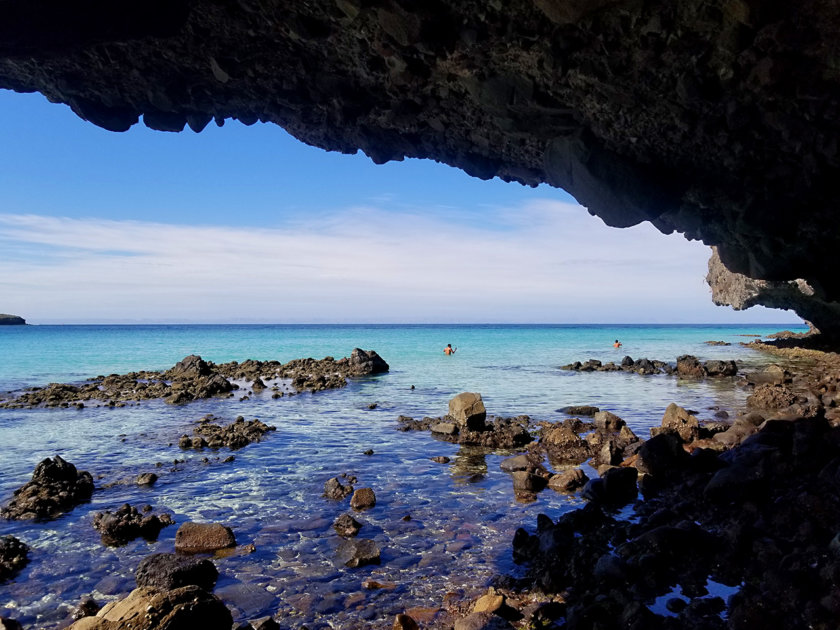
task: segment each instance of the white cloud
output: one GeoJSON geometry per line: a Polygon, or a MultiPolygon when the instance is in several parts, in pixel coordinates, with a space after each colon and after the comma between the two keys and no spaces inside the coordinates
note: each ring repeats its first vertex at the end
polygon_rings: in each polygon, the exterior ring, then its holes
{"type": "Polygon", "coordinates": [[[369,208],[356,208],[273,227],[197,226],[0,213],[0,271],[1,311],[20,313],[32,321],[116,321],[421,322],[633,322],[798,321],[781,312],[739,314],[712,306],[703,278],[709,249],[676,235],[664,236],[647,224],[623,230],[608,228],[577,205],[543,200],[521,207],[487,212],[486,219],[471,225],[437,216],[369,208]]]}

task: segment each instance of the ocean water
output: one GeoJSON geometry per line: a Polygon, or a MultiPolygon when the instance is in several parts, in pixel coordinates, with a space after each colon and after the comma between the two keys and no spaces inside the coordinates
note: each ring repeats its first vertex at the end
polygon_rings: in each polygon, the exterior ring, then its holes
{"type": "Polygon", "coordinates": [[[515,501],[510,478],[498,465],[507,454],[435,441],[428,433],[397,432],[397,416],[445,415],[449,398],[461,391],[480,391],[490,414],[505,416],[527,414],[538,420],[563,420],[560,407],[588,403],[619,414],[640,437],[659,424],[665,407],[673,401],[709,419],[720,408],[733,415],[742,409],[747,393],[732,380],[687,381],[663,375],[564,372],[559,365],[591,358],[619,361],[624,356],[674,361],[679,354],[693,354],[702,359],[735,359],[745,371],[769,362],[768,357],[739,344],[754,335],[768,335],[781,326],[548,326],[391,326],[48,326],[0,327],[0,392],[141,369],[166,369],[190,353],[212,361],[345,357],[356,347],[376,350],[392,367],[386,375],[354,380],[344,389],[272,400],[269,392],[248,399],[213,399],[176,407],[155,401],[119,408],[0,410],[0,502],[7,502],[41,459],[58,454],[94,475],[97,485],[92,501],[49,523],[0,522],[0,534],[13,534],[31,546],[30,564],[15,580],[0,585],[0,614],[19,619],[27,627],[58,628],[68,624],[73,607],[86,595],[102,603],[124,596],[134,587],[133,570],[146,554],[173,550],[176,526],[165,528],[156,543],[139,540],[119,548],[104,547],[92,526],[94,513],[129,503],[172,512],[178,524],[188,520],[222,522],[234,529],[239,545],[253,544],[256,550],[214,559],[221,575],[215,591],[240,620],[278,613],[286,627],[391,627],[394,614],[413,607],[436,608],[449,591],[471,596],[482,591],[496,574],[518,572],[510,558],[510,541],[517,526],[533,527],[539,512],[555,517],[582,504],[579,498],[544,490],[532,504],[515,501]],[[382,565],[348,569],[335,562],[339,539],[330,525],[350,507],[321,498],[324,481],[343,472],[358,477],[357,487],[372,486],[378,499],[375,508],[356,516],[364,525],[359,536],[376,540],[382,549],[382,565]],[[223,463],[230,451],[180,451],[176,442],[207,412],[229,423],[240,414],[278,427],[265,440],[234,452],[235,461],[223,463]],[[161,477],[152,488],[138,488],[132,479],[151,470],[161,477]],[[361,585],[368,578],[394,587],[369,591],[361,585]],[[448,342],[459,348],[453,357],[441,352],[448,342]],[[445,466],[429,460],[438,454],[452,458],[445,466]],[[732,346],[709,346],[707,340],[729,341],[732,346]]]}

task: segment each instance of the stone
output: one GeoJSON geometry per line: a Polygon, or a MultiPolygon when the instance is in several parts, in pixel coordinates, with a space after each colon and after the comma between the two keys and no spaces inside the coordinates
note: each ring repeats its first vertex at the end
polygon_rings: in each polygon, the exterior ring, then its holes
{"type": "Polygon", "coordinates": [[[579,468],[574,468],[551,476],[548,481],[548,487],[555,491],[567,493],[575,491],[584,486],[589,479],[585,472],[579,468]]]}
{"type": "Polygon", "coordinates": [[[579,405],[575,406],[568,406],[560,409],[560,412],[571,416],[577,416],[592,417],[601,410],[598,407],[586,405],[579,405]]]}
{"type": "Polygon", "coordinates": [[[430,458],[430,460],[436,463],[442,464],[446,464],[450,462],[451,461],[449,457],[443,456],[435,456],[430,458]]]}
{"type": "Polygon", "coordinates": [[[0,537],[0,583],[13,578],[15,575],[27,565],[29,560],[28,555],[29,547],[14,536],[8,535],[0,537]]]}
{"type": "Polygon", "coordinates": [[[503,459],[500,464],[500,469],[505,472],[524,471],[533,469],[535,465],[529,456],[525,454],[503,459]]]}
{"type": "Polygon", "coordinates": [[[485,427],[486,415],[486,410],[480,393],[463,392],[451,399],[449,403],[449,416],[453,418],[456,424],[469,430],[474,431],[482,431],[485,427]]]}
{"type": "Polygon", "coordinates": [[[683,408],[672,402],[667,408],[664,414],[661,424],[662,428],[676,432],[684,442],[689,443],[698,438],[700,433],[700,427],[698,419],[683,408]]]}
{"type": "Polygon", "coordinates": [[[73,618],[77,620],[82,618],[95,616],[102,607],[91,597],[87,597],[82,599],[80,603],[76,608],[73,614],[73,618]]]}
{"type": "Polygon", "coordinates": [[[24,630],[22,625],[16,620],[10,618],[4,617],[0,617],[0,630],[24,630]]]}
{"type": "Polygon", "coordinates": [[[638,458],[636,462],[636,467],[639,472],[648,474],[655,478],[665,479],[682,471],[687,464],[688,455],[683,448],[681,438],[676,433],[665,433],[655,436],[645,442],[638,451],[638,458]]]}
{"type": "Polygon", "coordinates": [[[389,371],[389,366],[374,350],[366,351],[354,347],[348,361],[352,375],[357,376],[380,374],[389,371]]]}
{"type": "Polygon", "coordinates": [[[766,383],[757,386],[751,395],[747,397],[747,406],[760,409],[783,409],[788,407],[796,402],[797,398],[791,389],[785,385],[778,385],[766,383]]]}
{"type": "Polygon", "coordinates": [[[375,541],[367,539],[357,539],[355,538],[342,541],[338,548],[338,558],[344,565],[351,568],[355,568],[367,565],[380,563],[380,551],[379,547],[375,541]]]}
{"type": "Polygon", "coordinates": [[[404,613],[400,613],[396,615],[392,626],[392,630],[419,630],[419,627],[416,621],[410,616],[404,613]]]}
{"type": "Polygon", "coordinates": [[[705,371],[701,363],[695,356],[689,355],[683,355],[678,357],[677,356],[676,368],[677,374],[682,377],[701,378],[705,376],[705,371]]]}
{"type": "Polygon", "coordinates": [[[606,470],[601,477],[587,482],[582,493],[583,497],[591,501],[608,505],[622,505],[634,501],[637,495],[637,487],[636,482],[638,473],[636,468],[630,467],[615,467],[606,470]]]}
{"type": "Polygon", "coordinates": [[[360,488],[354,492],[350,502],[351,508],[357,511],[365,510],[374,507],[376,503],[376,499],[374,491],[370,488],[360,488]]]}
{"type": "Polygon", "coordinates": [[[454,630],[509,630],[513,627],[509,622],[494,614],[487,612],[474,612],[461,619],[456,620],[454,624],[454,630]]]}
{"type": "Polygon", "coordinates": [[[336,500],[341,500],[352,493],[353,493],[353,486],[349,484],[343,485],[337,477],[333,477],[328,480],[325,483],[323,496],[329,499],[336,500]]]}
{"type": "Polygon", "coordinates": [[[158,480],[158,476],[154,473],[142,473],[137,477],[136,482],[137,485],[147,486],[151,486],[158,480]]]}
{"type": "Polygon", "coordinates": [[[172,630],[192,628],[200,628],[204,630],[230,630],[233,620],[230,612],[219,599],[196,586],[191,585],[168,591],[162,591],[148,587],[140,587],[131,592],[125,599],[107,604],[93,617],[86,617],[77,621],[69,627],[73,630],[117,630],[130,628],[134,630],[172,630]]]}
{"type": "Polygon", "coordinates": [[[44,459],[35,468],[31,481],[15,491],[12,499],[4,508],[0,509],[0,517],[15,520],[54,518],[78,505],[89,500],[94,488],[92,476],[86,471],[77,472],[75,466],[57,455],[51,459],[44,459]]]}
{"type": "Polygon", "coordinates": [[[341,514],[336,520],[333,526],[338,535],[344,537],[353,537],[357,535],[362,526],[362,524],[357,521],[349,514],[341,514]]]}
{"type": "Polygon", "coordinates": [[[438,433],[444,435],[453,435],[458,433],[458,428],[454,423],[440,422],[442,423],[437,423],[431,426],[430,429],[432,433],[438,433]]]}
{"type": "Polygon", "coordinates": [[[473,607],[473,613],[481,613],[485,612],[490,613],[495,613],[501,609],[505,602],[505,599],[503,595],[496,592],[494,588],[491,587],[488,592],[476,600],[473,607]]]}
{"type": "Polygon", "coordinates": [[[619,432],[625,425],[624,420],[608,411],[600,411],[594,415],[594,423],[596,430],[607,432],[619,432]]]}
{"type": "Polygon", "coordinates": [[[106,511],[95,514],[93,520],[93,526],[100,533],[103,544],[110,546],[121,546],[136,538],[141,537],[148,541],[156,540],[162,528],[175,523],[169,514],[162,514],[158,515],[141,513],[137,508],[128,504],[124,505],[114,511],[106,511]]]}
{"type": "Polygon", "coordinates": [[[235,536],[229,527],[214,523],[204,523],[186,522],[180,526],[176,533],[175,548],[177,552],[188,553],[209,553],[236,546],[235,536]]]}
{"type": "Polygon", "coordinates": [[[518,494],[522,493],[529,494],[537,493],[546,487],[548,481],[543,477],[524,470],[519,470],[512,473],[513,485],[514,492],[518,494]]]}
{"type": "Polygon", "coordinates": [[[725,377],[734,376],[737,374],[738,370],[736,362],[732,360],[722,361],[724,360],[711,360],[704,362],[703,366],[706,376],[713,377],[725,377]]]}
{"type": "Polygon", "coordinates": [[[213,563],[208,558],[201,559],[169,553],[157,553],[146,557],[141,561],[135,573],[135,579],[138,587],[151,587],[164,592],[185,586],[193,585],[208,591],[212,591],[218,577],[218,571],[213,563]]]}

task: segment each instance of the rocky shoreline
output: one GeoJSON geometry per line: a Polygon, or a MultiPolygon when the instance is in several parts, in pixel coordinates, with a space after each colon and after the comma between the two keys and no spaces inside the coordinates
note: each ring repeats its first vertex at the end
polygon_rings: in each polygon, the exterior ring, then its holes
{"type": "Polygon", "coordinates": [[[389,370],[388,364],[374,351],[365,351],[355,347],[349,357],[336,360],[332,357],[317,360],[309,358],[293,360],[289,362],[247,360],[241,363],[235,361],[219,364],[205,361],[198,355],[189,355],[168,370],[134,372],[122,375],[97,376],[82,384],[52,383],[44,387],[33,387],[20,394],[10,393],[0,399],[0,408],[68,407],[74,406],[80,409],[92,403],[118,407],[149,400],[161,399],[170,404],[184,404],[192,401],[219,396],[232,397],[235,390],[244,389],[234,381],[251,382],[246,394],[258,393],[270,387],[274,397],[305,392],[317,392],[346,386],[347,379],[383,373],[389,370]]]}
{"type": "MultiPolygon", "coordinates": [[[[512,542],[514,559],[526,569],[523,577],[498,576],[492,588],[476,599],[443,596],[435,614],[401,613],[394,618],[394,628],[452,628],[466,630],[509,628],[663,628],[833,628],[840,604],[835,584],[840,573],[840,359],[836,355],[785,353],[794,362],[740,375],[739,385],[750,389],[747,414],[701,422],[694,411],[671,404],[649,437],[636,435],[618,415],[590,406],[565,407],[566,419],[555,421],[495,417],[488,414],[480,394],[467,391],[451,399],[447,415],[416,420],[401,415],[396,429],[428,432],[433,439],[510,455],[501,463],[518,501],[531,502],[542,491],[580,495],[587,504],[555,520],[542,515],[517,532],[512,542]]],[[[136,571],[137,588],[127,598],[104,606],[90,605],[73,630],[168,627],[177,620],[191,627],[253,629],[279,628],[283,618],[261,618],[235,624],[222,600],[212,594],[216,571],[210,559],[183,554],[248,553],[229,527],[219,523],[182,523],[175,540],[175,554],[153,554],[136,571]],[[153,611],[137,626],[138,610],[153,611]]],[[[52,518],[91,498],[90,476],[58,457],[39,463],[31,482],[19,490],[2,514],[7,518],[52,518]]],[[[328,480],[323,498],[341,510],[333,526],[343,541],[337,550],[337,561],[351,568],[381,563],[380,544],[365,535],[364,511],[376,505],[376,488],[355,488],[356,477],[344,475],[328,480]]],[[[152,506],[126,506],[96,514],[94,523],[106,545],[120,545],[136,536],[152,539],[173,520],[167,513],[155,514],[152,506]]],[[[180,448],[240,448],[275,429],[257,420],[238,419],[227,426],[209,415],[198,422],[193,436],[181,437],[180,448]]],[[[37,550],[10,536],[0,539],[0,580],[13,579],[37,550]]],[[[707,377],[716,371],[681,356],[685,376],[707,377]]],[[[283,366],[245,362],[244,373],[261,378],[283,366]]],[[[196,357],[185,364],[196,366],[199,379],[208,376],[196,357]]],[[[371,589],[388,587],[369,580],[371,589]]]]}

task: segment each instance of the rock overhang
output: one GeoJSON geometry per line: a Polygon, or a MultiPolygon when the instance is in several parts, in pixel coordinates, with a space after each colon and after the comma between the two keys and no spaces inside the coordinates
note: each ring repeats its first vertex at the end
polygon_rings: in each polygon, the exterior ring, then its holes
{"type": "Polygon", "coordinates": [[[677,231],[716,247],[727,269],[770,282],[803,278],[823,300],[838,301],[840,289],[834,257],[840,243],[835,206],[840,170],[838,139],[840,99],[840,6],[810,0],[787,4],[756,0],[714,0],[700,4],[631,0],[457,0],[453,2],[400,0],[160,0],[129,9],[99,0],[69,2],[0,0],[0,88],[42,92],[51,101],[67,103],[80,117],[112,131],[123,131],[139,121],[161,131],[201,130],[212,121],[273,122],[313,146],[344,152],[363,151],[376,162],[426,157],[457,166],[472,176],[562,187],[610,225],[624,227],[648,220],[665,233],[677,231]]]}

